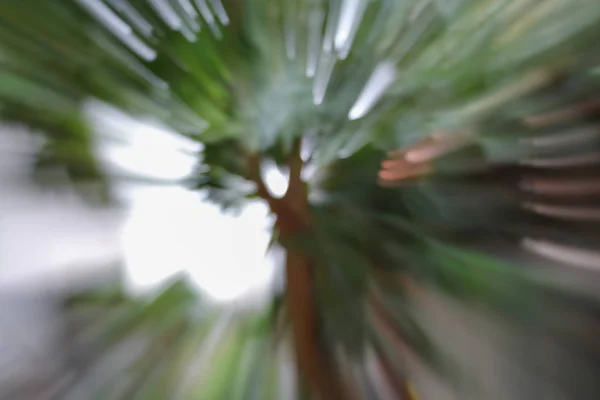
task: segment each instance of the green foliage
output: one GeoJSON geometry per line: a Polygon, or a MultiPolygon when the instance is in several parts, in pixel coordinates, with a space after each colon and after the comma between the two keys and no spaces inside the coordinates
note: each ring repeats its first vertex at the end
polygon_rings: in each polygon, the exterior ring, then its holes
{"type": "Polygon", "coordinates": [[[64,304],[64,315],[68,321],[79,321],[78,327],[73,326],[69,352],[70,358],[81,360],[76,378],[56,396],[67,399],[92,393],[105,399],[161,399],[173,396],[184,398],[220,399],[227,398],[250,398],[263,399],[281,384],[274,370],[276,366],[275,349],[270,343],[269,314],[258,312],[233,312],[203,303],[185,278],[174,280],[160,291],[136,298],[130,296],[114,285],[102,286],[69,295],[64,304]],[[105,311],[97,314],[90,313],[92,309],[105,311]],[[141,345],[144,351],[134,350],[141,345]]]}
{"type": "MultiPolygon", "coordinates": [[[[356,18],[341,28],[347,2],[341,0],[285,1],[225,1],[224,14],[215,2],[162,1],[166,10],[158,11],[153,1],[80,1],[8,0],[0,3],[0,119],[25,124],[45,139],[36,163],[40,170],[61,166],[74,181],[101,180],[103,175],[93,155],[94,131],[83,115],[83,106],[90,98],[111,104],[135,116],[152,116],[178,132],[205,145],[196,170],[186,183],[226,209],[238,209],[258,192],[249,156],[287,166],[293,144],[300,139],[314,150],[304,166],[318,168],[317,178],[308,182],[310,226],[283,246],[298,246],[314,260],[323,343],[338,344],[348,353],[360,358],[366,341],[373,340],[381,352],[393,352],[369,317],[370,293],[377,292],[390,323],[412,349],[432,365],[439,362],[434,346],[411,313],[405,287],[395,281],[403,275],[420,284],[436,286],[464,301],[481,305],[522,321],[545,307],[550,293],[576,290],[541,280],[526,263],[519,242],[528,237],[548,239],[586,249],[597,248],[597,212],[598,116],[600,4],[597,0],[450,0],[358,0],[356,18]],[[432,174],[401,182],[400,188],[378,187],[377,171],[386,151],[406,148],[430,136],[434,131],[462,145],[426,159],[432,174]],[[380,99],[369,99],[370,80],[380,82],[380,99]],[[387,281],[373,277],[382,271],[392,277],[387,281]]],[[[241,398],[248,388],[256,399],[267,398],[265,386],[253,387],[253,382],[273,379],[273,365],[261,364],[254,371],[246,364],[258,359],[266,346],[260,322],[252,329],[229,332],[217,352],[214,379],[202,378],[210,385],[189,391],[191,398],[241,398]],[[237,371],[243,376],[236,387],[229,385],[237,371]],[[246,352],[247,335],[257,340],[246,352]]],[[[125,304],[107,318],[101,346],[108,346],[146,322],[160,329],[157,337],[194,331],[184,323],[195,299],[184,284],[175,284],[148,303],[125,304]]],[[[162,374],[150,365],[160,356],[179,364],[176,347],[160,346],[141,362],[143,375],[162,374]]]]}

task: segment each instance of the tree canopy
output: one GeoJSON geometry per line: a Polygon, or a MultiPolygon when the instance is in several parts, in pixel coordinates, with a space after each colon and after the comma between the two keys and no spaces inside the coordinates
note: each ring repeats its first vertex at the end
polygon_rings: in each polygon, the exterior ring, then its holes
{"type": "MultiPolygon", "coordinates": [[[[559,294],[564,301],[587,302],[590,294],[531,266],[523,249],[554,261],[593,269],[599,265],[598,242],[598,112],[600,5],[597,0],[405,0],[252,0],[69,0],[65,1],[13,0],[0,2],[0,119],[25,124],[44,141],[37,158],[37,167],[61,166],[74,182],[105,179],[94,153],[94,128],[83,112],[84,103],[94,98],[136,116],[152,116],[180,134],[203,144],[195,172],[182,183],[228,209],[242,206],[246,199],[263,199],[276,217],[273,241],[287,250],[285,302],[301,376],[324,399],[345,398],[336,350],[362,361],[369,343],[393,376],[407,378],[389,349],[398,352],[397,338],[439,372],[450,369],[411,313],[408,297],[418,285],[430,286],[519,320],[558,330],[558,321],[547,318],[546,311],[559,294]],[[283,197],[273,195],[263,180],[264,163],[273,162],[288,175],[288,189],[283,197]]],[[[564,335],[573,341],[582,332],[567,330],[564,335]]]]}

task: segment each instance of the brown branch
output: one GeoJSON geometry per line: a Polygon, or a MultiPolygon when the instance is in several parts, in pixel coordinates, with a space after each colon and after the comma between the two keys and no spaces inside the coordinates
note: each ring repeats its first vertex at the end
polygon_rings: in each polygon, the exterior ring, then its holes
{"type": "Polygon", "coordinates": [[[256,154],[248,154],[247,159],[248,171],[247,178],[252,181],[257,185],[257,194],[267,202],[272,212],[279,214],[282,210],[283,205],[281,199],[275,198],[268,189],[262,178],[262,169],[260,163],[260,155],[256,154]]]}
{"type": "Polygon", "coordinates": [[[305,197],[306,195],[303,180],[302,182],[301,174],[303,166],[303,161],[301,157],[301,138],[299,138],[294,141],[288,160],[289,172],[289,179],[288,188],[284,197],[284,198],[289,199],[297,200],[305,197]]]}

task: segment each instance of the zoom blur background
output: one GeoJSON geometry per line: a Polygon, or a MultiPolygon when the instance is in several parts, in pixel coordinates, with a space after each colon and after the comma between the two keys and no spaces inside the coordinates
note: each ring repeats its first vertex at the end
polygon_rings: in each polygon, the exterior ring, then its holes
{"type": "Polygon", "coordinates": [[[600,73],[600,4],[595,0],[229,0],[4,0],[0,7],[0,400],[175,399],[373,399],[428,400],[597,399],[600,395],[599,253],[600,73]],[[310,271],[306,292],[294,291],[294,270],[310,271]]]}

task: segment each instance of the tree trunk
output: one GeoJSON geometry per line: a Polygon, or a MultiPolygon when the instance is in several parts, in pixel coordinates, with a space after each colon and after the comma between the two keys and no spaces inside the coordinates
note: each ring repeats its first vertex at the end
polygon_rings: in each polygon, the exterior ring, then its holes
{"type": "MultiPolygon", "coordinates": [[[[348,400],[349,396],[344,396],[344,389],[330,352],[324,346],[321,340],[313,265],[308,255],[293,246],[288,246],[286,258],[286,300],[293,337],[297,368],[303,379],[309,386],[313,395],[317,394],[320,400],[348,400]]],[[[261,178],[260,157],[256,154],[249,156],[249,176],[257,185],[257,193],[266,200],[272,213],[276,215],[276,225],[282,242],[296,234],[306,231],[310,226],[310,220],[308,212],[308,200],[305,185],[301,178],[303,162],[301,156],[301,140],[297,139],[288,159],[290,171],[288,188],[283,198],[274,198],[261,178]]]]}
{"type": "Polygon", "coordinates": [[[286,295],[293,336],[296,360],[299,371],[318,395],[321,400],[345,400],[340,380],[334,364],[326,349],[321,348],[319,336],[319,325],[314,286],[314,276],[310,262],[305,255],[296,251],[288,251],[286,262],[287,290],[286,295]]]}

